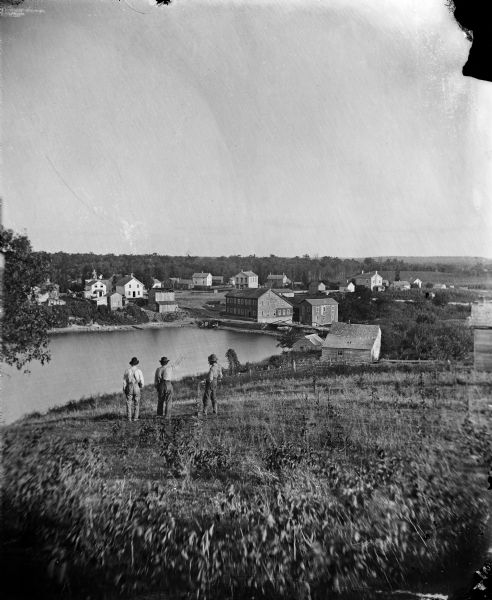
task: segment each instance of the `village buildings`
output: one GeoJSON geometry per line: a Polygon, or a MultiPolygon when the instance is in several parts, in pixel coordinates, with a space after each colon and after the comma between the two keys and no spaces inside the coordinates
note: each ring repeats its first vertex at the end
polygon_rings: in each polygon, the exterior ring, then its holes
{"type": "Polygon", "coordinates": [[[312,326],[321,326],[330,325],[333,323],[338,321],[338,304],[333,298],[327,297],[321,298],[306,298],[299,303],[299,321],[300,323],[312,326]]]}
{"type": "Polygon", "coordinates": [[[116,291],[126,298],[129,299],[140,299],[144,297],[145,288],[142,282],[141,282],[132,275],[124,277],[117,281],[116,286],[116,291]]]}
{"type": "Polygon", "coordinates": [[[291,323],[293,311],[292,306],[288,301],[277,294],[269,288],[252,288],[254,289],[232,290],[225,295],[226,302],[225,311],[226,316],[230,318],[236,317],[241,319],[252,320],[261,323],[274,323],[278,322],[287,323],[291,323]]]}
{"type": "Polygon", "coordinates": [[[258,288],[258,275],[251,271],[242,271],[234,276],[235,287],[238,289],[244,289],[251,288],[255,289],[258,288]]]}
{"type": "Polygon", "coordinates": [[[338,322],[333,324],[323,343],[321,360],[325,362],[374,362],[378,360],[381,348],[381,330],[379,326],[374,325],[351,324],[338,322]]]}
{"type": "Polygon", "coordinates": [[[409,281],[404,280],[400,280],[398,281],[394,281],[390,284],[389,288],[396,291],[400,291],[409,290],[411,289],[411,285],[409,281]]]}

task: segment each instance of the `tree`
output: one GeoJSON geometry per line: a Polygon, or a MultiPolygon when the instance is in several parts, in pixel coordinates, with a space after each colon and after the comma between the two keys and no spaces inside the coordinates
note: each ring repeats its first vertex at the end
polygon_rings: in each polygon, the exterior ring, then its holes
{"type": "Polygon", "coordinates": [[[46,255],[42,253],[34,253],[29,240],[27,236],[18,234],[11,230],[0,227],[1,251],[5,260],[3,285],[5,292],[3,303],[4,311],[2,329],[2,348],[0,354],[0,360],[10,365],[15,365],[19,370],[32,360],[38,360],[43,364],[50,360],[48,329],[51,327],[51,315],[45,310],[36,304],[34,288],[46,281],[51,266],[46,255]]]}
{"type": "Polygon", "coordinates": [[[295,328],[290,328],[281,334],[278,340],[277,346],[283,348],[292,348],[295,342],[300,339],[304,335],[301,331],[295,328]]]}
{"type": "Polygon", "coordinates": [[[234,374],[237,373],[241,365],[236,352],[234,349],[231,348],[227,350],[226,355],[225,355],[228,362],[230,374],[234,374]]]}

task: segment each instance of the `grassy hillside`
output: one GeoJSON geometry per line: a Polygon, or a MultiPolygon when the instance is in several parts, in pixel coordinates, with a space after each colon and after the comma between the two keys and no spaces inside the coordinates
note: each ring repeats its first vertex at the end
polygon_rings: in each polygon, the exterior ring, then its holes
{"type": "Polygon", "coordinates": [[[230,378],[221,386],[219,416],[197,417],[198,384],[193,378],[176,384],[177,400],[170,422],[155,418],[155,393],[145,387],[140,423],[126,423],[122,395],[98,397],[23,420],[4,429],[4,500],[3,517],[6,588],[12,597],[134,598],[159,589],[165,598],[326,598],[330,592],[382,589],[425,582],[435,572],[445,571],[447,581],[456,569],[455,558],[477,547],[478,531],[485,514],[485,476],[492,453],[488,433],[491,380],[462,369],[452,373],[435,367],[406,368],[382,366],[342,367],[296,373],[263,373],[262,380],[230,378]]]}

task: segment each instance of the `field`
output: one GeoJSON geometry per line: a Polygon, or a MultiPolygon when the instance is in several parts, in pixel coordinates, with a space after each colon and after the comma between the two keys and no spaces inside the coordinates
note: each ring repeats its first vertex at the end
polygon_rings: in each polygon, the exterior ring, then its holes
{"type": "Polygon", "coordinates": [[[3,511],[4,549],[8,590],[10,578],[11,597],[64,598],[150,598],[149,593],[160,591],[163,598],[326,598],[330,593],[352,598],[371,598],[371,592],[407,586],[416,590],[441,572],[439,585],[457,585],[456,575],[477,566],[486,513],[486,476],[492,455],[489,435],[491,378],[475,374],[463,367],[451,372],[437,366],[314,367],[300,372],[264,372],[261,377],[226,378],[220,389],[219,416],[197,416],[200,387],[194,378],[176,384],[177,398],[170,422],[156,419],[154,390],[144,388],[140,423],[126,423],[122,395],[95,398],[28,418],[3,430],[5,489],[3,511]]]}

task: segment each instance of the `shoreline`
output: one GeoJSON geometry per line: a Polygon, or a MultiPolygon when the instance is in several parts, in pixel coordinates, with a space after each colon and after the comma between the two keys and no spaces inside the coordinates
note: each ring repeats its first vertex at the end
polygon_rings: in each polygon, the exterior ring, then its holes
{"type": "MultiPolygon", "coordinates": [[[[102,333],[120,331],[128,331],[150,329],[172,328],[193,327],[199,328],[194,318],[190,318],[182,321],[162,322],[150,322],[133,325],[128,324],[120,325],[94,325],[80,326],[76,325],[67,327],[52,329],[48,331],[49,336],[74,333],[102,333]]],[[[246,327],[237,327],[226,324],[221,324],[216,329],[240,332],[243,333],[253,333],[278,337],[278,332],[270,330],[248,328],[246,327]]]]}

